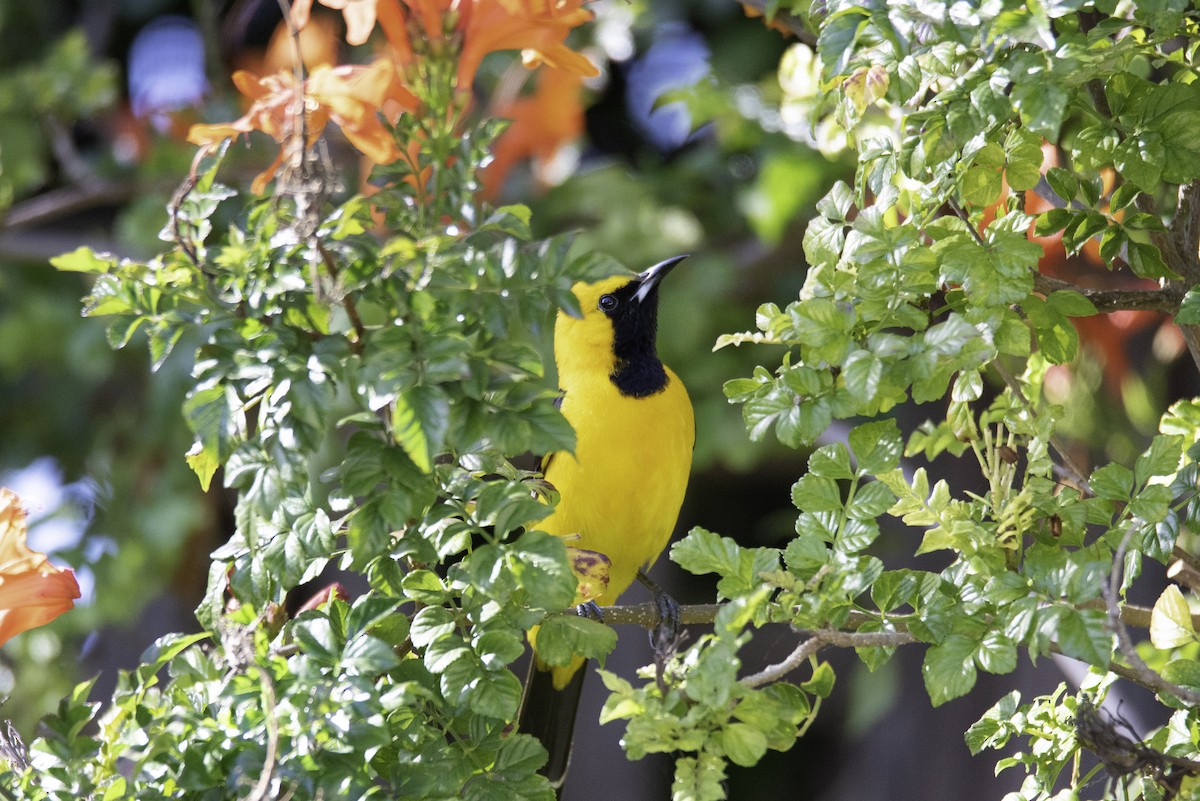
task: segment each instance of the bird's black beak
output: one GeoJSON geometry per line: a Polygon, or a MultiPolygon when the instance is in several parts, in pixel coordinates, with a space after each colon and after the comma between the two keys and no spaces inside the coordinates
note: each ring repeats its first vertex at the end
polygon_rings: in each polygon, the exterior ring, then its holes
{"type": "Polygon", "coordinates": [[[638,275],[640,285],[634,297],[641,304],[645,299],[671,270],[689,256],[685,254],[671,258],[656,264],[638,275]]]}

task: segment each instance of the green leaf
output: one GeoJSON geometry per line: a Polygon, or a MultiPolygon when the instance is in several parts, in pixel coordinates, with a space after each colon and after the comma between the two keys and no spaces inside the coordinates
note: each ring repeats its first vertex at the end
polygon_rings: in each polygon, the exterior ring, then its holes
{"type": "Polygon", "coordinates": [[[717,740],[720,747],[731,762],[743,767],[749,767],[755,765],[765,754],[767,750],[767,738],[760,730],[744,723],[731,723],[719,732],[717,740]]]}
{"type": "Polygon", "coordinates": [[[1142,278],[1157,279],[1164,278],[1178,281],[1182,278],[1167,266],[1158,248],[1154,244],[1136,242],[1131,240],[1126,243],[1130,269],[1138,276],[1142,278]]]}
{"type": "Polygon", "coordinates": [[[823,59],[825,67],[824,76],[827,81],[834,76],[844,75],[849,60],[856,51],[855,45],[860,32],[867,24],[869,18],[861,9],[847,8],[846,10],[831,14],[821,27],[817,48],[823,59]]]}
{"type": "Polygon", "coordinates": [[[801,689],[820,699],[828,698],[832,693],[834,687],[836,676],[832,667],[828,662],[820,662],[816,666],[811,677],[801,684],[801,689]]]}
{"type": "Polygon", "coordinates": [[[859,475],[868,475],[879,476],[896,468],[903,451],[903,438],[894,419],[888,418],[883,420],[861,424],[852,429],[848,436],[850,447],[858,464],[859,475]]]}
{"type": "Polygon", "coordinates": [[[882,360],[875,354],[865,350],[855,350],[845,361],[842,375],[848,390],[861,402],[868,402],[878,394],[880,380],[883,374],[884,365],[882,360]]]}
{"type": "Polygon", "coordinates": [[[371,635],[364,634],[357,637],[348,644],[342,656],[342,666],[360,675],[377,676],[390,670],[400,663],[391,645],[371,635]]]}
{"type": "Polygon", "coordinates": [[[805,474],[793,485],[791,495],[793,504],[802,511],[812,512],[841,511],[843,504],[841,491],[836,481],[811,474],[805,474]]]}
{"type": "Polygon", "coordinates": [[[305,653],[319,664],[331,666],[336,664],[341,654],[342,644],[328,618],[318,614],[299,618],[292,623],[292,634],[305,653]]]}
{"type": "Polygon", "coordinates": [[[1171,584],[1166,587],[1153,606],[1149,632],[1151,641],[1156,648],[1167,650],[1182,646],[1198,640],[1192,620],[1190,607],[1178,586],[1171,584]]]}
{"type": "Polygon", "coordinates": [[[156,672],[182,652],[192,645],[203,640],[210,638],[212,635],[206,632],[188,634],[169,634],[157,639],[141,654],[140,661],[144,667],[149,667],[152,672],[156,672]]]}
{"type": "Polygon", "coordinates": [[[784,562],[789,570],[805,580],[809,578],[828,562],[830,558],[830,552],[824,539],[818,536],[809,534],[801,534],[789,542],[783,553],[784,562]]]}
{"type": "Polygon", "coordinates": [[[1181,435],[1163,435],[1154,436],[1146,451],[1137,457],[1134,469],[1134,483],[1139,485],[1145,484],[1150,477],[1163,476],[1173,476],[1179,468],[1183,452],[1184,439],[1181,435]]]}
{"type": "Polygon", "coordinates": [[[1099,667],[1107,667],[1112,651],[1112,635],[1107,628],[1106,615],[1103,611],[1093,609],[1077,610],[1064,608],[1056,627],[1059,646],[1064,654],[1099,667]]]}
{"type": "Polygon", "coordinates": [[[1175,316],[1175,322],[1180,325],[1200,325],[1200,285],[1196,285],[1189,289],[1182,301],[1179,310],[1175,316]]]}
{"type": "Polygon", "coordinates": [[[576,440],[574,430],[558,408],[548,402],[533,405],[523,412],[522,416],[530,428],[530,440],[523,446],[534,453],[549,453],[557,451],[573,452],[576,440]]]}
{"type": "Polygon", "coordinates": [[[432,470],[433,460],[440,453],[449,421],[449,401],[440,388],[433,386],[417,385],[401,391],[396,397],[392,408],[391,423],[393,436],[416,466],[425,474],[432,470]]]}
{"type": "Polygon", "coordinates": [[[817,449],[810,457],[808,463],[809,473],[823,478],[847,480],[854,478],[854,473],[851,467],[849,452],[844,444],[834,443],[817,449]]]}
{"type": "Polygon", "coordinates": [[[977,677],[974,661],[977,643],[964,635],[951,634],[940,644],[930,647],[926,652],[922,667],[922,676],[932,703],[935,707],[966,694],[973,688],[977,677]]]}
{"type": "Polygon", "coordinates": [[[457,623],[452,612],[443,606],[428,606],[419,610],[413,618],[410,628],[410,639],[415,647],[422,648],[427,646],[436,640],[454,632],[457,627],[457,623]]]}
{"type": "Polygon", "coordinates": [[[183,409],[188,425],[196,436],[194,444],[185,457],[188,464],[199,479],[202,489],[207,491],[215,472],[228,458],[233,448],[230,434],[231,418],[225,390],[222,384],[201,389],[193,390],[185,400],[183,409]]]}
{"type": "Polygon", "coordinates": [[[1162,169],[1165,158],[1165,151],[1161,136],[1154,132],[1146,131],[1123,140],[1114,151],[1114,166],[1126,178],[1138,186],[1143,192],[1154,192],[1162,176],[1162,169]]]}
{"type": "MultiPolygon", "coordinates": [[[[505,670],[484,671],[469,690],[468,701],[472,712],[498,720],[511,720],[516,717],[521,702],[522,692],[522,683],[512,672],[505,670]]],[[[613,638],[615,645],[615,632],[613,638]]]]}
{"type": "Polygon", "coordinates": [[[1052,208],[1038,215],[1035,227],[1035,233],[1039,236],[1050,236],[1066,228],[1076,219],[1076,215],[1067,209],[1052,208]]]}
{"type": "Polygon", "coordinates": [[[1163,678],[1172,683],[1200,689],[1200,662],[1190,659],[1176,659],[1166,664],[1162,672],[1163,678]]]}
{"type": "Polygon", "coordinates": [[[50,263],[58,270],[66,272],[79,272],[95,274],[101,274],[111,271],[116,265],[116,259],[109,254],[98,254],[88,246],[81,246],[73,251],[50,259],[50,263]]]}
{"type": "Polygon", "coordinates": [[[518,733],[506,735],[502,743],[496,759],[495,770],[502,773],[521,774],[536,771],[545,764],[547,756],[545,750],[535,737],[525,734],[518,733]]]}
{"type": "Polygon", "coordinates": [[[960,191],[963,199],[966,203],[978,206],[988,206],[996,202],[999,198],[1003,188],[1003,173],[999,168],[983,165],[976,165],[966,170],[960,183],[960,191]]]}
{"type": "Polygon", "coordinates": [[[1064,116],[1070,104],[1070,99],[1066,89],[1042,76],[1024,80],[1014,86],[1012,93],[1013,104],[1019,112],[1023,125],[1031,131],[1053,142],[1057,141],[1064,116]]]}
{"type": "Polygon", "coordinates": [[[1008,674],[1017,668],[1017,651],[1016,644],[1001,632],[989,631],[980,642],[976,657],[976,662],[981,669],[994,674],[1008,674]]]}
{"type": "Polygon", "coordinates": [[[886,485],[877,481],[872,481],[859,486],[851,502],[845,512],[850,519],[863,521],[874,520],[886,513],[896,501],[896,496],[886,485]]]}
{"type": "Polygon", "coordinates": [[[526,241],[532,238],[530,230],[531,210],[526,206],[518,204],[500,206],[484,221],[478,230],[496,230],[522,241],[526,241]]]}
{"type": "Polygon", "coordinates": [[[728,797],[723,783],[726,778],[724,762],[719,755],[704,750],[695,757],[681,757],[675,760],[675,769],[671,789],[671,798],[680,801],[722,801],[728,797]]]}
{"type": "Polygon", "coordinates": [[[1053,191],[1064,201],[1068,203],[1074,199],[1079,190],[1078,181],[1071,171],[1058,167],[1052,167],[1047,171],[1046,178],[1053,191]]]}
{"type": "Polygon", "coordinates": [[[575,656],[598,658],[609,654],[616,645],[617,636],[614,630],[600,622],[569,613],[547,617],[540,626],[537,636],[537,651],[539,658],[551,665],[560,666],[569,664],[575,656]]]}
{"type": "Polygon", "coordinates": [[[972,755],[978,755],[985,747],[999,748],[1005,745],[1009,737],[1008,723],[1015,718],[1020,701],[1020,692],[1015,690],[1002,698],[975,723],[969,728],[965,735],[966,743],[972,755]]]}
{"type": "Polygon", "coordinates": [[[1083,295],[1078,292],[1070,290],[1056,290],[1046,297],[1046,301],[1051,308],[1063,315],[1070,317],[1081,317],[1092,316],[1098,313],[1093,303],[1083,295]]]}
{"type": "Polygon", "coordinates": [[[1094,471],[1089,479],[1089,485],[1095,495],[1099,498],[1124,501],[1128,500],[1131,496],[1134,484],[1134,474],[1126,466],[1115,463],[1111,463],[1094,471]]]}
{"type": "Polygon", "coordinates": [[[696,575],[704,575],[710,573],[717,573],[722,575],[736,571],[741,549],[732,539],[718,535],[699,527],[694,527],[685,538],[677,542],[671,547],[670,554],[671,560],[687,571],[696,575]]]}

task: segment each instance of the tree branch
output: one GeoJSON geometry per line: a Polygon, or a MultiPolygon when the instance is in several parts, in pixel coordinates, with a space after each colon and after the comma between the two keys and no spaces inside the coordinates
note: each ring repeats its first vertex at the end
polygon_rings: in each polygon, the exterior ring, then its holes
{"type": "Polygon", "coordinates": [[[1053,292],[1065,290],[1079,293],[1088,299],[1100,313],[1128,310],[1133,311],[1154,311],[1172,315],[1178,312],[1182,296],[1171,287],[1155,289],[1101,290],[1081,287],[1072,283],[1040,273],[1034,273],[1034,291],[1047,295],[1053,292]]]}
{"type": "Polygon", "coordinates": [[[136,189],[133,183],[95,180],[80,184],[51,190],[11,206],[0,224],[4,228],[13,228],[54,222],[79,212],[99,207],[121,205],[135,195],[136,189]]]}
{"type": "MultiPolygon", "coordinates": [[[[846,648],[873,647],[897,647],[921,642],[908,630],[904,617],[888,618],[895,630],[883,632],[861,632],[856,629],[870,622],[879,622],[877,617],[863,612],[852,611],[842,629],[796,630],[803,638],[786,658],[740,680],[745,686],[756,687],[780,680],[827,646],[846,648]]],[[[1140,667],[1131,660],[1124,646],[1121,654],[1131,661],[1131,667],[1110,660],[1105,669],[1121,678],[1156,692],[1166,692],[1191,703],[1200,703],[1200,697],[1185,688],[1167,682],[1138,659],[1140,667]]],[[[602,609],[604,622],[610,625],[636,625],[651,630],[659,623],[658,609],[654,603],[648,602],[643,604],[609,607],[602,609]]],[[[1152,612],[1150,608],[1129,604],[1119,607],[1116,619],[1130,650],[1133,646],[1126,627],[1149,628],[1152,612]]],[[[713,623],[721,604],[680,606],[680,622],[690,625],[713,623]]],[[[1109,608],[1107,599],[1084,604],[1085,608],[1109,608]]],[[[1063,655],[1061,648],[1052,642],[1048,649],[1051,653],[1063,655]]],[[[1200,614],[1193,615],[1194,626],[1200,630],[1200,614]]]]}
{"type": "MultiPolygon", "coordinates": [[[[604,623],[608,625],[635,625],[651,630],[660,624],[658,608],[652,601],[640,604],[611,606],[601,608],[604,623]]],[[[857,631],[860,627],[870,622],[879,622],[878,616],[858,611],[851,611],[843,629],[798,630],[802,633],[827,635],[829,644],[841,647],[860,647],[864,645],[888,645],[892,643],[869,643],[858,640],[844,642],[837,640],[835,634],[843,633],[861,636],[869,633],[857,631]]],[[[687,625],[703,625],[713,623],[723,604],[680,605],[680,623],[687,625]]],[[[1119,618],[1125,626],[1144,629],[1149,629],[1152,611],[1149,607],[1126,603],[1119,607],[1119,618]]],[[[895,627],[896,632],[880,632],[884,634],[907,632],[906,615],[887,617],[895,627]]],[[[1080,608],[1107,609],[1106,600],[1097,600],[1080,604],[1080,608]]],[[[1200,631],[1200,613],[1192,615],[1193,627],[1200,631]]]]}
{"type": "MultiPolygon", "coordinates": [[[[653,629],[661,623],[658,607],[653,601],[640,604],[613,606],[602,608],[603,622],[609,625],[635,625],[648,629],[653,629]]],[[[718,604],[680,606],[680,623],[687,625],[700,625],[713,623],[722,605],[718,604]]]]}
{"type": "Polygon", "coordinates": [[[819,651],[826,643],[817,635],[801,642],[786,659],[740,680],[742,684],[751,687],[756,687],[779,680],[792,671],[800,666],[819,651]]]}

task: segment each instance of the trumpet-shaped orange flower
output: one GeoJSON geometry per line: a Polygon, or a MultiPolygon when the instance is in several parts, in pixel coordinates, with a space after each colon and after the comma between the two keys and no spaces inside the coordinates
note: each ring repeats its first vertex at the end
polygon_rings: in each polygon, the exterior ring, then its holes
{"type": "Polygon", "coordinates": [[[544,70],[539,76],[536,91],[496,110],[496,116],[507,118],[512,122],[493,146],[493,161],[480,172],[483,188],[481,195],[486,200],[494,200],[500,191],[506,176],[517,162],[526,158],[534,159],[534,176],[541,182],[546,167],[564,146],[580,136],[584,128],[584,113],[580,98],[583,77],[567,70],[544,70]]]}
{"type": "MultiPolygon", "coordinates": [[[[376,22],[377,14],[376,8],[377,0],[321,0],[321,4],[331,9],[341,10],[347,27],[346,40],[350,45],[360,45],[366,42],[376,22]]],[[[290,20],[297,29],[303,29],[308,22],[314,0],[295,0],[291,5],[290,20]]]]}
{"type": "Polygon", "coordinates": [[[72,570],[53,566],[44,554],[29,549],[26,543],[27,530],[25,513],[16,494],[6,488],[0,488],[0,645],[19,633],[45,624],[74,607],[73,601],[81,596],[79,587],[72,570]]]}
{"type": "MultiPolygon", "coordinates": [[[[461,43],[456,80],[459,91],[468,91],[481,61],[490,52],[518,49],[526,66],[531,68],[542,64],[584,76],[595,76],[599,71],[586,57],[565,45],[565,39],[572,29],[592,19],[592,13],[582,8],[583,0],[402,0],[363,0],[318,0],[322,5],[342,11],[347,25],[347,41],[354,45],[365,42],[377,21],[400,63],[411,61],[414,49],[409,38],[407,21],[410,17],[419,23],[427,42],[442,42],[451,33],[461,34],[461,43]]],[[[309,18],[313,0],[296,0],[292,8],[292,23],[302,28],[309,18]]]]}
{"type": "MultiPolygon", "coordinates": [[[[246,114],[231,123],[192,126],[188,142],[210,148],[224,141],[255,130],[262,131],[282,144],[296,134],[297,109],[304,108],[309,146],[320,136],[329,121],[337,124],[351,143],[375,163],[387,163],[395,159],[399,152],[392,135],[380,120],[380,113],[394,119],[401,111],[415,109],[417,100],[400,82],[395,65],[389,59],[381,59],[368,66],[319,66],[301,84],[291,72],[285,71],[261,78],[245,71],[234,73],[234,84],[252,103],[246,114]]],[[[252,186],[254,192],[261,193],[282,163],[284,156],[282,150],[275,162],[256,178],[252,186]]]]}
{"type": "Polygon", "coordinates": [[[587,57],[567,47],[564,42],[572,29],[592,19],[592,13],[582,8],[582,0],[477,0],[469,15],[464,15],[464,42],[457,73],[457,87],[463,91],[469,90],[476,71],[484,56],[492,52],[506,50],[521,50],[524,66],[532,68],[541,64],[587,77],[594,77],[600,73],[587,57]]]}
{"type": "MultiPolygon", "coordinates": [[[[365,44],[377,22],[382,29],[398,60],[403,63],[410,61],[413,53],[406,29],[406,17],[398,0],[319,0],[320,4],[332,9],[342,11],[347,30],[346,41],[352,45],[365,44]]],[[[408,3],[421,18],[429,36],[441,37],[441,27],[432,24],[450,4],[450,0],[413,0],[408,3]]],[[[313,0],[294,0],[291,9],[290,20],[297,29],[303,30],[310,18],[313,0]]]]}

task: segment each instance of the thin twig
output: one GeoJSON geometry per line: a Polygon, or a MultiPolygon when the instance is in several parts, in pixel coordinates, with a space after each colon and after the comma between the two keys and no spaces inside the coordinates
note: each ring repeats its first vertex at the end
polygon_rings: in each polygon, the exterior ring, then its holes
{"type": "Polygon", "coordinates": [[[827,643],[819,637],[813,636],[801,642],[788,657],[779,663],[771,665],[759,672],[743,678],[739,682],[746,686],[755,687],[770,683],[781,679],[793,670],[799,667],[822,648],[827,643]]]}
{"type": "MultiPolygon", "coordinates": [[[[358,312],[352,296],[350,292],[343,292],[340,301],[355,332],[357,338],[351,344],[352,349],[357,353],[361,353],[367,337],[367,330],[358,312]]],[[[339,272],[332,256],[320,241],[314,235],[312,242],[321,257],[322,262],[336,285],[339,279],[339,272]]]]}
{"type": "Polygon", "coordinates": [[[180,214],[182,205],[190,193],[195,189],[198,180],[194,170],[179,186],[168,206],[173,238],[177,244],[197,269],[202,269],[198,249],[192,241],[184,235],[180,214]]]}
{"type": "Polygon", "coordinates": [[[971,222],[966,212],[952,199],[948,199],[947,204],[958,218],[965,224],[978,245],[982,247],[986,248],[987,244],[979,232],[971,222]]]}
{"type": "Polygon", "coordinates": [[[263,766],[257,781],[246,801],[265,801],[268,797],[278,755],[279,734],[276,716],[276,700],[274,686],[265,669],[259,667],[262,690],[263,708],[267,737],[263,766]]]}
{"type": "MultiPolygon", "coordinates": [[[[1075,464],[1067,449],[1066,445],[1057,434],[1050,434],[1050,442],[1058,453],[1062,461],[1062,467],[1070,474],[1069,479],[1088,495],[1092,494],[1085,473],[1079,466],[1075,464]]],[[[1017,399],[1031,415],[1035,414],[1035,410],[1024,394],[1014,375],[1007,369],[998,358],[990,362],[1017,399]]]]}

